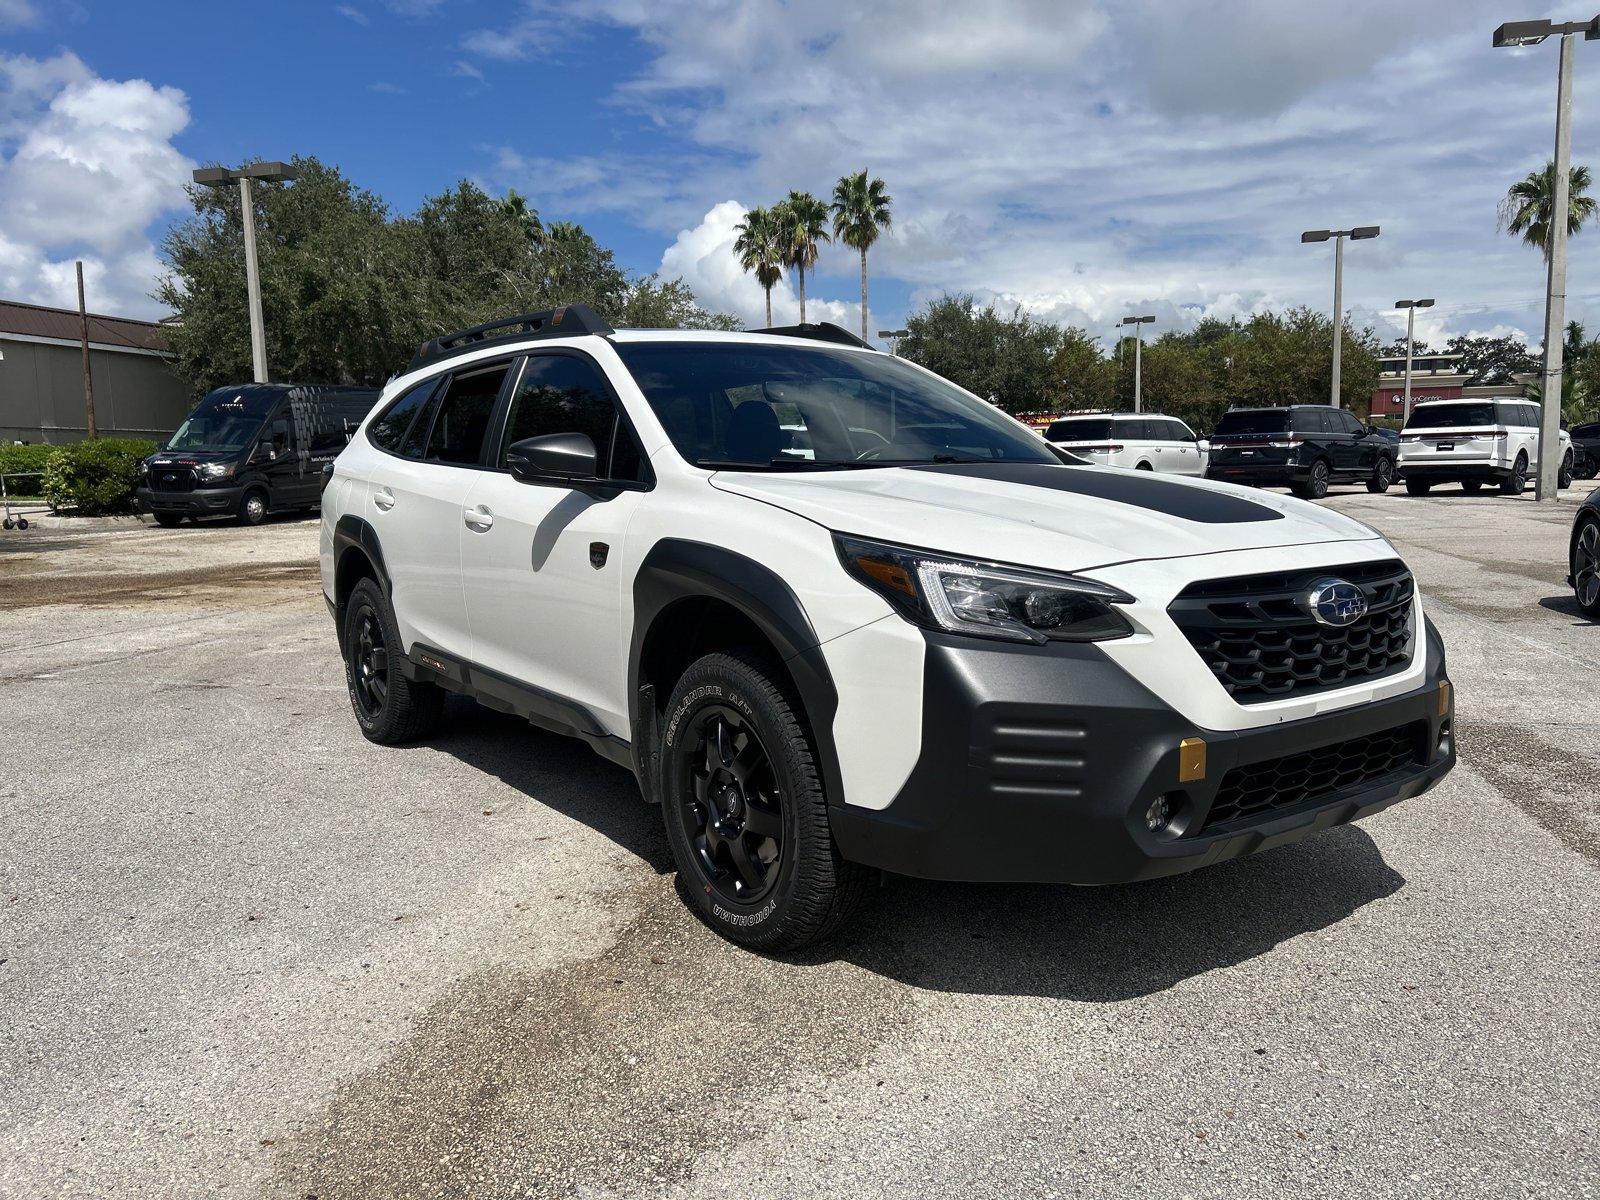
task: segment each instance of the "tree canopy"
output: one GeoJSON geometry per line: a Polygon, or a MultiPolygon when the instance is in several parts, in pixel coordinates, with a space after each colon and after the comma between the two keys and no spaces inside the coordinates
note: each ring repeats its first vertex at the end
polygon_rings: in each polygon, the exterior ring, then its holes
{"type": "MultiPolygon", "coordinates": [[[[423,340],[504,315],[587,302],[616,326],[737,328],[736,318],[703,310],[683,281],[629,273],[582,226],[565,222],[544,223],[522,195],[495,197],[467,180],[425,201],[410,215],[394,215],[381,198],[315,158],[301,158],[293,185],[255,183],[253,189],[268,356],[273,378],[317,383],[380,384],[403,367],[423,340]]],[[[170,334],[177,370],[199,393],[252,377],[239,189],[193,187],[193,216],[171,227],[161,244],[167,271],[155,295],[179,317],[170,334]]]]}

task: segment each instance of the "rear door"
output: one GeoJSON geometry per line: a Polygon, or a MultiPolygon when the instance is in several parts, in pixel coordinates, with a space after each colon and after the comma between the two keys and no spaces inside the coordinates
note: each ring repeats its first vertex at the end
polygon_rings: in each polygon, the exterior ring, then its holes
{"type": "Polygon", "coordinates": [[[1361,476],[1369,476],[1376,465],[1377,450],[1375,437],[1369,435],[1364,425],[1355,414],[1346,410],[1335,410],[1333,416],[1337,427],[1345,435],[1344,448],[1348,472],[1361,476]]]}
{"type": "Polygon", "coordinates": [[[1163,449],[1171,464],[1164,468],[1178,474],[1193,475],[1203,474],[1205,464],[1198,447],[1198,439],[1185,423],[1169,418],[1163,421],[1169,440],[1163,449]]]}

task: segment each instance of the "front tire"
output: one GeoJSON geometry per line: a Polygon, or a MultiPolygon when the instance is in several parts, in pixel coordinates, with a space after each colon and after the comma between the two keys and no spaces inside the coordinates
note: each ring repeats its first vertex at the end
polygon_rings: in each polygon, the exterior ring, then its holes
{"type": "Polygon", "coordinates": [[[1330,475],[1330,468],[1326,460],[1319,460],[1312,464],[1308,478],[1304,481],[1295,483],[1292,487],[1293,493],[1304,500],[1320,500],[1328,494],[1330,475]]]}
{"type": "Polygon", "coordinates": [[[375,580],[369,577],[357,582],[343,614],[343,639],[347,686],[354,711],[364,737],[378,744],[393,745],[416,740],[432,734],[441,720],[445,694],[437,685],[407,680],[401,667],[402,643],[389,601],[375,580]]]}
{"type": "Polygon", "coordinates": [[[1573,455],[1569,450],[1562,460],[1558,472],[1557,486],[1558,490],[1570,487],[1574,478],[1574,466],[1573,455]]]}
{"type": "Polygon", "coordinates": [[[240,525],[257,526],[264,522],[268,514],[268,497],[265,491],[259,488],[251,488],[241,497],[236,515],[240,525]]]}
{"type": "Polygon", "coordinates": [[[154,519],[158,525],[163,528],[174,528],[180,525],[183,519],[182,515],[170,513],[155,513],[154,519]]]}
{"type": "Polygon", "coordinates": [[[1509,475],[1501,481],[1499,486],[1502,494],[1513,495],[1519,495],[1525,490],[1527,479],[1528,463],[1527,456],[1523,453],[1519,453],[1509,475]]]}
{"type": "Polygon", "coordinates": [[[1380,455],[1374,467],[1371,478],[1367,481],[1366,486],[1369,493],[1379,494],[1386,493],[1393,484],[1395,476],[1395,462],[1386,455],[1380,455]]]}
{"type": "Polygon", "coordinates": [[[841,927],[864,895],[867,872],[841,858],[831,834],[824,791],[810,734],[799,707],[779,684],[781,670],[756,651],[708,654],[691,665],[676,685],[666,711],[660,762],[662,809],[682,896],[704,922],[730,941],[766,952],[793,950],[826,939],[841,927]]]}
{"type": "Polygon", "coordinates": [[[1404,480],[1407,493],[1412,496],[1427,496],[1431,490],[1432,485],[1431,481],[1413,478],[1404,480]]]}
{"type": "Polygon", "coordinates": [[[1575,598],[1580,609],[1592,619],[1600,619],[1600,518],[1590,516],[1582,521],[1575,533],[1572,544],[1570,564],[1575,598]]]}

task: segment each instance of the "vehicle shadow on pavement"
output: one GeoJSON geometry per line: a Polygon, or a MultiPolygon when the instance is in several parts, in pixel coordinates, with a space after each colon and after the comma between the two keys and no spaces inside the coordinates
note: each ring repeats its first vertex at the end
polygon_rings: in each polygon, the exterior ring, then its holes
{"type": "Polygon", "coordinates": [[[431,748],[451,755],[476,770],[494,776],[529,799],[585,825],[646,862],[659,875],[674,870],[658,808],[644,804],[632,773],[602,758],[578,739],[547,732],[520,718],[453,697],[448,701],[443,729],[428,742],[431,748]]]}
{"type": "Polygon", "coordinates": [[[1537,603],[1543,608],[1561,615],[1576,618],[1575,623],[1585,625],[1593,623],[1579,606],[1574,596],[1568,593],[1541,598],[1537,603]]]}
{"type": "Polygon", "coordinates": [[[840,943],[814,958],[818,962],[841,958],[908,985],[943,992],[1033,996],[1091,1002],[1114,1002],[1166,990],[1188,978],[1258,957],[1287,940],[1336,925],[1368,903],[1392,895],[1405,884],[1404,877],[1387,865],[1372,838],[1359,827],[1342,826],[1305,842],[1176,877],[1113,887],[1089,888],[943,884],[909,879],[888,880],[840,943]]]}

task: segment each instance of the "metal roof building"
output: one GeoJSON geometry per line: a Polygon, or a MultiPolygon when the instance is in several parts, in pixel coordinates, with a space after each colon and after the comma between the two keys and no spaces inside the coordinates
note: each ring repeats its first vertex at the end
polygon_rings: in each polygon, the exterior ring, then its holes
{"type": "MultiPolygon", "coordinates": [[[[78,312],[0,299],[0,441],[69,443],[87,435],[78,312]]],[[[90,313],[87,320],[97,430],[102,436],[167,437],[192,407],[187,384],[172,372],[165,328],[158,323],[90,313]]]]}

